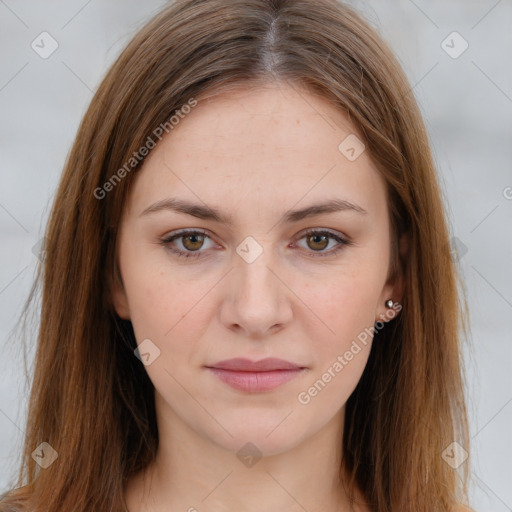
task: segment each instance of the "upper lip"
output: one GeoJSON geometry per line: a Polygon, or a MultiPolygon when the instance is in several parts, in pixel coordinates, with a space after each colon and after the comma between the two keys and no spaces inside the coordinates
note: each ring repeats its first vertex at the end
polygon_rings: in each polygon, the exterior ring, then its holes
{"type": "Polygon", "coordinates": [[[296,370],[304,368],[304,367],[282,359],[274,358],[266,358],[258,361],[254,361],[244,358],[235,358],[233,359],[223,360],[206,367],[236,371],[257,372],[281,370],[296,370]]]}

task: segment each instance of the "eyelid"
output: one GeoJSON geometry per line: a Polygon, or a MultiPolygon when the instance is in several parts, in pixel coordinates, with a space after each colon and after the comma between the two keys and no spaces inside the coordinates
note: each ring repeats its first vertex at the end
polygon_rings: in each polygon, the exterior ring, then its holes
{"type": "Polygon", "coordinates": [[[339,232],[332,230],[328,228],[315,227],[313,228],[307,228],[303,230],[296,235],[294,239],[299,240],[305,236],[309,234],[326,234],[330,235],[334,238],[339,238],[346,242],[349,242],[349,238],[343,234],[339,232]]]}
{"type": "MultiPolygon", "coordinates": [[[[186,229],[181,229],[177,231],[173,231],[169,234],[161,238],[161,243],[165,244],[169,244],[175,240],[184,237],[188,235],[203,235],[213,241],[214,241],[214,237],[212,236],[210,232],[205,229],[197,228],[184,228],[186,229]]],[[[197,252],[197,253],[206,251],[189,251],[190,253],[197,252]]]]}

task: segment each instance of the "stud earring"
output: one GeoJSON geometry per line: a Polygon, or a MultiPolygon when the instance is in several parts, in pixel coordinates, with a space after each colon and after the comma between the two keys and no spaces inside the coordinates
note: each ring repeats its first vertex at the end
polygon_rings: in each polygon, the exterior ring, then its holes
{"type": "Polygon", "coordinates": [[[388,308],[392,308],[394,303],[392,299],[388,299],[385,303],[385,306],[388,308]]]}

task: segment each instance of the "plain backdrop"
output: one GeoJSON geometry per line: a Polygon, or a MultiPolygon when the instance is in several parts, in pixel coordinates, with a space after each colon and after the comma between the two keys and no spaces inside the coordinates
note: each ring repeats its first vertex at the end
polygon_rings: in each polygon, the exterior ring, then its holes
{"type": "MultiPolygon", "coordinates": [[[[467,391],[471,428],[471,444],[472,504],[477,511],[512,512],[512,335],[512,127],[512,4],[511,0],[404,1],[353,1],[391,45],[404,68],[425,118],[445,198],[449,206],[452,237],[468,292],[472,329],[471,345],[465,353],[468,381],[467,391]]],[[[4,491],[17,465],[24,427],[28,394],[19,342],[11,333],[32,283],[37,260],[35,255],[64,164],[80,121],[103,75],[136,30],[165,3],[161,1],[107,0],[29,1],[0,0],[0,312],[0,465],[0,492],[4,491]],[[47,31],[59,46],[45,59],[33,47],[47,31]]],[[[33,350],[36,332],[31,333],[33,350]]]]}

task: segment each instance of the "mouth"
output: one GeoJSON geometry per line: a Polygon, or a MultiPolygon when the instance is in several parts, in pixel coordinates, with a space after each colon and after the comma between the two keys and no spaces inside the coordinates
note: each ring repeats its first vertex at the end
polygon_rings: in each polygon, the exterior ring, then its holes
{"type": "Polygon", "coordinates": [[[255,393],[273,390],[278,387],[293,379],[305,371],[306,367],[281,359],[269,358],[258,361],[252,361],[248,359],[240,358],[225,360],[205,367],[224,383],[235,389],[246,392],[255,393]]]}

